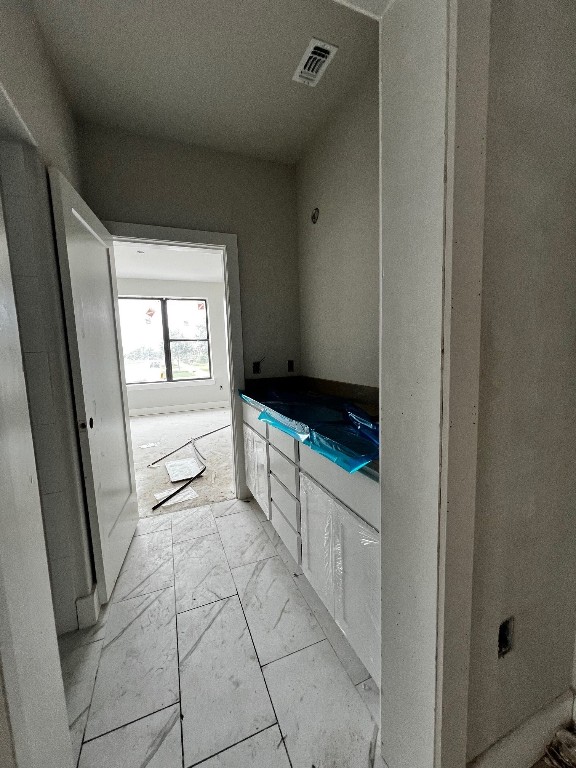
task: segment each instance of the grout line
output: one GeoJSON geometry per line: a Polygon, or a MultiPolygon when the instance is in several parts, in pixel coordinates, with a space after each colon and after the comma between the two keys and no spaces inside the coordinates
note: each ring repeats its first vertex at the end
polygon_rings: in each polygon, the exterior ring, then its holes
{"type": "Polygon", "coordinates": [[[231,571],[237,570],[237,569],[245,567],[249,565],[254,565],[260,562],[275,558],[280,556],[276,554],[275,555],[271,555],[267,557],[258,559],[247,563],[243,563],[239,565],[232,567],[228,564],[231,571]]]}
{"type": "Polygon", "coordinates": [[[101,640],[100,655],[99,653],[98,662],[91,689],[90,700],[88,704],[88,711],[82,734],[78,756],[76,763],[76,768],[78,767],[85,741],[85,737],[91,711],[96,682],[100,668],[101,660],[104,647],[104,642],[107,632],[107,626],[109,618],[109,612],[112,606],[109,606],[104,627],[104,635],[101,640]]]}
{"type": "Polygon", "coordinates": [[[103,737],[120,730],[126,727],[134,724],[153,715],[175,706],[179,703],[175,701],[158,709],[141,716],[131,721],[124,723],[87,740],[84,740],[82,746],[89,744],[103,737]]]}
{"type": "MultiPolygon", "coordinates": [[[[279,730],[281,738],[285,748],[288,761],[291,768],[293,768],[292,762],[286,746],[285,739],[271,695],[267,682],[262,670],[262,667],[258,653],[246,615],[242,602],[238,595],[238,601],[243,614],[248,631],[260,669],[262,677],[271,705],[279,730]]],[[[233,570],[230,566],[224,545],[221,539],[222,546],[233,579],[235,584],[234,576],[232,572],[233,570]]]]}
{"type": "Polygon", "coordinates": [[[156,533],[162,533],[167,531],[171,529],[167,528],[162,528],[155,530],[147,531],[140,533],[135,533],[133,538],[140,538],[144,536],[152,535],[156,533]]]}
{"type": "Polygon", "coordinates": [[[280,661],[291,656],[301,652],[318,644],[327,641],[327,637],[323,637],[323,638],[291,652],[265,663],[266,664],[261,664],[261,669],[263,669],[270,665],[280,661]]]}
{"type": "Polygon", "coordinates": [[[178,679],[178,695],[179,693],[178,703],[180,715],[180,732],[181,754],[181,762],[182,768],[184,768],[184,746],[183,727],[182,723],[183,719],[182,708],[182,693],[180,667],[180,656],[178,630],[178,617],[176,591],[176,573],[174,553],[174,546],[172,524],[171,520],[170,527],[170,532],[173,572],[174,607],[175,615],[175,631],[177,671],[178,679]]]}
{"type": "Polygon", "coordinates": [[[219,751],[200,761],[191,765],[187,768],[195,768],[200,765],[204,764],[215,757],[220,755],[228,751],[254,737],[272,728],[277,727],[280,732],[280,730],[278,722],[276,722],[242,739],[234,744],[219,751]]]}
{"type": "Polygon", "coordinates": [[[144,597],[159,592],[164,591],[171,588],[173,586],[168,584],[166,586],[153,590],[129,597],[122,598],[121,600],[110,601],[110,606],[114,605],[118,605],[122,603],[144,597]]]}
{"type": "MultiPolygon", "coordinates": [[[[325,637],[333,651],[337,659],[343,668],[354,687],[369,679],[370,675],[363,680],[357,683],[353,680],[346,666],[342,661],[339,655],[324,628],[313,607],[307,599],[305,594],[300,589],[297,582],[297,579],[302,578],[306,578],[305,574],[300,574],[300,575],[292,577],[297,588],[312,612],[317,622],[324,633],[325,637]]],[[[340,631],[354,654],[355,652],[344,634],[326,608],[331,621],[333,621],[338,631],[340,631]]],[[[310,585],[313,590],[314,588],[310,585]]]]}
{"type": "Polygon", "coordinates": [[[192,608],[186,609],[182,611],[178,611],[176,615],[180,615],[194,611],[200,608],[203,608],[221,601],[229,599],[231,597],[238,596],[237,590],[230,595],[225,596],[201,605],[195,606],[192,608]]]}

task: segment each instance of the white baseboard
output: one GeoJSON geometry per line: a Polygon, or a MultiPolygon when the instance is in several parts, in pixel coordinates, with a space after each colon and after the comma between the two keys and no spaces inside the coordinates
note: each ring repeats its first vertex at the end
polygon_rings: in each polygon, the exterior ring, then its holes
{"type": "Polygon", "coordinates": [[[537,712],[469,763],[467,768],[531,768],[542,757],[545,747],[551,740],[556,730],[571,721],[574,702],[574,693],[568,691],[537,712]]]}
{"type": "Polygon", "coordinates": [[[97,623],[100,611],[100,601],[98,596],[98,592],[96,586],[89,595],[77,598],[76,603],[76,608],[78,620],[78,629],[84,629],[90,627],[97,623]]]}
{"type": "Polygon", "coordinates": [[[172,413],[229,408],[230,404],[226,401],[219,401],[217,402],[207,402],[190,404],[172,405],[159,406],[147,408],[139,408],[129,409],[129,416],[133,416],[156,415],[172,413]]]}

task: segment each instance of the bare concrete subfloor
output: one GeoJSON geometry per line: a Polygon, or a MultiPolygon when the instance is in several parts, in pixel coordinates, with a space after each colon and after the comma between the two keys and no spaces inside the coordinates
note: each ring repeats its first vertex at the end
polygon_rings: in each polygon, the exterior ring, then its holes
{"type": "MultiPolygon", "coordinates": [[[[230,427],[198,441],[198,447],[205,458],[207,469],[203,476],[193,482],[193,487],[198,494],[198,498],[179,504],[160,508],[152,513],[152,507],[156,502],[154,494],[162,491],[175,489],[182,483],[171,483],[163,461],[151,468],[146,465],[190,439],[230,423],[230,409],[211,410],[135,417],[131,418],[131,430],[139,509],[139,513],[142,517],[220,502],[234,498],[232,441],[230,427]]],[[[188,446],[167,460],[182,459],[195,456],[192,447],[188,446]]]]}

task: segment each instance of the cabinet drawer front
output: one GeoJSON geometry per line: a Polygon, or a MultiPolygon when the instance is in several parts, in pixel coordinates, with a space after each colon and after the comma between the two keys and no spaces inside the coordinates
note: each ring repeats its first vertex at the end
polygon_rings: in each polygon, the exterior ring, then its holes
{"type": "Polygon", "coordinates": [[[243,414],[243,421],[253,428],[258,433],[265,438],[267,437],[266,423],[258,419],[260,412],[259,411],[244,401],[242,402],[243,414]]]}
{"type": "Polygon", "coordinates": [[[274,474],[288,489],[296,498],[298,495],[298,470],[296,466],[287,459],[278,451],[273,446],[269,446],[269,455],[270,469],[274,474]]]}
{"type": "Polygon", "coordinates": [[[301,540],[300,535],[296,533],[282,514],[272,501],[271,510],[271,521],[274,528],[280,537],[286,547],[296,562],[300,565],[301,559],[301,540]]]}
{"type": "Polygon", "coordinates": [[[380,530],[380,485],[376,480],[361,471],[351,474],[303,444],[300,448],[300,468],[377,530],[380,530]]]}
{"type": "Polygon", "coordinates": [[[281,484],[275,476],[270,474],[270,494],[272,499],[283,515],[294,529],[296,531],[300,531],[300,516],[299,503],[281,484]]]}
{"type": "Polygon", "coordinates": [[[291,460],[297,463],[298,461],[298,442],[289,435],[273,426],[270,426],[268,436],[269,442],[273,445],[287,457],[291,460]]]}

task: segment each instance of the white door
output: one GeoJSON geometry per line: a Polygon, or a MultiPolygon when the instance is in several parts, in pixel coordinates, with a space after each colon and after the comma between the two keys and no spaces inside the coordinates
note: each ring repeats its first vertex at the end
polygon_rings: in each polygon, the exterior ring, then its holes
{"type": "Polygon", "coordinates": [[[59,259],[78,428],[99,596],[101,603],[108,602],[137,524],[138,514],[122,352],[117,331],[119,321],[115,271],[111,235],[58,170],[49,169],[59,259]]]}

